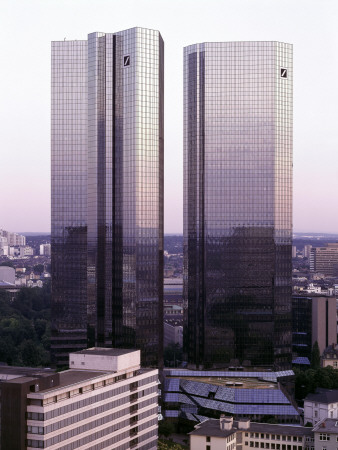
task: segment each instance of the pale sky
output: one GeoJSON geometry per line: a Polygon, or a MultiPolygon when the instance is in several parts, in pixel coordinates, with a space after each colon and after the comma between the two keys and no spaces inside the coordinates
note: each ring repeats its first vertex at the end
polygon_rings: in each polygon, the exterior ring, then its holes
{"type": "Polygon", "coordinates": [[[294,231],[305,231],[338,233],[338,81],[338,0],[17,0],[0,0],[0,43],[1,59],[0,82],[0,144],[0,228],[16,231],[50,231],[50,41],[55,40],[86,39],[88,33],[96,31],[114,32],[137,26],[160,30],[165,43],[165,233],[182,233],[183,187],[183,107],[182,103],[183,81],[183,46],[208,41],[262,40],[287,42],[294,44],[294,231]]]}

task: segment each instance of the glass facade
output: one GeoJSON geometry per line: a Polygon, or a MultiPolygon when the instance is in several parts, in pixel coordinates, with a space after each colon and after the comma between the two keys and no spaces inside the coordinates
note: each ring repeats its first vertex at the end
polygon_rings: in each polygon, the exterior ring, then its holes
{"type": "MultiPolygon", "coordinates": [[[[312,298],[308,297],[293,295],[292,298],[292,342],[293,360],[297,358],[307,358],[308,362],[311,362],[312,342],[312,298]]],[[[323,325],[323,332],[324,330],[328,328],[323,325]]]]}
{"type": "MultiPolygon", "coordinates": [[[[53,59],[62,72],[52,73],[53,80],[52,91],[53,98],[62,92],[63,97],[60,102],[52,101],[52,123],[56,114],[61,115],[69,134],[66,138],[64,129],[53,125],[52,144],[53,171],[52,194],[53,233],[52,240],[52,279],[53,326],[52,349],[58,362],[69,353],[59,346],[63,339],[73,349],[79,338],[74,333],[73,344],[70,338],[71,329],[67,322],[61,327],[66,311],[71,323],[77,322],[86,345],[141,348],[144,365],[158,365],[162,359],[163,321],[163,61],[163,41],[158,31],[138,28],[115,33],[91,33],[87,41],[63,42],[53,43],[53,59]],[[82,217],[83,246],[75,245],[74,252],[83,264],[64,266],[69,278],[60,275],[60,267],[54,262],[63,259],[56,242],[58,238],[66,252],[69,244],[65,239],[65,231],[77,213],[82,217]],[[73,45],[81,46],[85,53],[79,76],[84,83],[82,92],[74,80],[67,85],[67,77],[73,78],[73,65],[80,64],[78,55],[73,54],[68,61],[66,50],[73,45]],[[78,183],[79,157],[74,156],[73,140],[81,138],[81,158],[84,168],[83,186],[78,183]],[[68,283],[80,300],[75,304],[73,296],[67,296],[68,283]],[[81,122],[81,137],[71,124],[81,122]],[[57,189],[65,190],[63,199],[55,196],[57,189]],[[75,185],[73,198],[69,193],[68,185],[75,185]],[[74,100],[79,97],[82,101],[84,112],[74,100]],[[64,210],[70,210],[70,217],[63,215],[64,210]],[[70,302],[74,311],[67,313],[70,302]],[[65,159],[65,152],[70,155],[70,160],[65,159]],[[60,166],[57,173],[54,161],[60,166]],[[55,48],[61,49],[56,55],[55,48]]],[[[78,345],[83,347],[83,339],[78,345]]]]}
{"type": "Polygon", "coordinates": [[[52,90],[51,143],[52,147],[51,164],[52,188],[52,215],[51,219],[52,233],[52,331],[51,351],[54,358],[57,351],[57,358],[60,365],[68,365],[68,352],[82,349],[87,346],[87,306],[86,302],[87,282],[87,122],[87,41],[82,41],[52,42],[52,70],[51,74],[52,90]]]}
{"type": "Polygon", "coordinates": [[[292,45],[278,42],[230,42],[197,44],[184,48],[184,275],[185,345],[189,363],[198,366],[209,366],[225,363],[286,367],[291,363],[291,250],[292,228],[292,100],[293,96],[292,45]]]}

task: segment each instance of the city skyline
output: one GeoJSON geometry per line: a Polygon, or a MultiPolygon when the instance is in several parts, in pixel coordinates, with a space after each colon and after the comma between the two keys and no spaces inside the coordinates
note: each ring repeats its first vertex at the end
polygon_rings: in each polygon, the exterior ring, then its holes
{"type": "Polygon", "coordinates": [[[159,30],[166,41],[165,75],[166,83],[165,104],[165,233],[182,233],[183,181],[182,97],[183,85],[182,55],[183,47],[194,42],[217,41],[280,41],[293,43],[295,54],[295,87],[294,112],[295,116],[294,203],[294,231],[338,232],[338,216],[333,207],[338,184],[335,169],[338,163],[337,147],[338,139],[335,129],[335,106],[338,100],[335,78],[338,68],[336,23],[338,18],[338,5],[336,1],[293,1],[289,0],[263,1],[199,1],[173,2],[145,0],[136,2],[129,0],[119,3],[119,15],[111,1],[102,0],[98,9],[95,2],[84,0],[81,5],[75,0],[42,2],[38,0],[25,1],[5,0],[0,5],[3,28],[2,53],[7,66],[0,76],[4,88],[0,108],[2,124],[2,166],[8,168],[2,175],[3,186],[10,186],[10,196],[2,189],[1,201],[6,214],[2,214],[0,223],[3,228],[15,231],[50,231],[50,141],[49,137],[50,125],[49,113],[50,103],[50,41],[61,39],[85,39],[88,30],[125,29],[138,26],[159,30]],[[203,28],[199,25],[203,16],[203,28]],[[22,51],[24,45],[29,51],[22,51]]]}

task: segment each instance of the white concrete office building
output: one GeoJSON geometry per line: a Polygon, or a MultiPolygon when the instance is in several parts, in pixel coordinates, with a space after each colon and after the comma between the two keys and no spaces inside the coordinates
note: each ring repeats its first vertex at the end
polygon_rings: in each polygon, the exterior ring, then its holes
{"type": "MultiPolygon", "coordinates": [[[[21,389],[21,398],[26,410],[22,417],[26,417],[24,444],[26,449],[45,448],[52,450],[92,449],[140,449],[145,450],[157,448],[158,415],[158,369],[140,369],[140,350],[134,350],[99,348],[91,348],[68,355],[71,369],[41,379],[32,377],[17,378],[2,385],[2,398],[10,404],[13,398],[11,389],[21,389]],[[22,385],[26,385],[26,395],[22,390],[22,385]]],[[[2,444],[6,445],[5,439],[11,443],[18,430],[18,418],[13,417],[9,419],[14,423],[12,434],[8,428],[3,427],[3,431],[7,430],[2,438],[2,444]]]]}

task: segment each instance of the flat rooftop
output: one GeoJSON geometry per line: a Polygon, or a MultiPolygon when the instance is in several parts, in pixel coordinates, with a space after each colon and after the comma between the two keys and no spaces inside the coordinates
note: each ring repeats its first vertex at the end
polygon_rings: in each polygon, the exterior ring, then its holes
{"type": "Polygon", "coordinates": [[[125,354],[132,353],[137,351],[137,349],[128,349],[112,348],[108,348],[94,347],[92,348],[86,349],[75,352],[71,352],[74,354],[95,355],[100,356],[120,356],[125,354]]]}
{"type": "Polygon", "coordinates": [[[269,380],[262,380],[258,378],[254,378],[238,377],[234,378],[228,377],[204,377],[182,376],[179,378],[195,382],[205,383],[229,388],[242,389],[278,389],[278,385],[269,380]]]}
{"type": "Polygon", "coordinates": [[[73,385],[94,379],[103,375],[111,373],[112,372],[92,371],[87,370],[85,371],[71,369],[66,371],[59,373],[60,377],[60,381],[59,385],[48,388],[44,390],[40,390],[39,393],[45,393],[45,392],[58,390],[58,389],[73,385]]]}
{"type": "MultiPolygon", "coordinates": [[[[303,436],[312,436],[313,434],[312,428],[308,427],[299,426],[297,425],[293,426],[281,424],[277,424],[257,423],[251,422],[250,425],[249,431],[254,432],[259,432],[272,433],[284,435],[303,436]]],[[[237,422],[234,423],[237,424],[237,422]]]]}
{"type": "Polygon", "coordinates": [[[232,435],[236,433],[237,429],[233,428],[230,430],[221,430],[220,427],[220,421],[216,419],[211,419],[206,421],[199,424],[197,428],[188,434],[193,435],[207,436],[222,437],[227,437],[232,435]]]}
{"type": "Polygon", "coordinates": [[[164,371],[166,377],[176,377],[180,378],[189,377],[194,377],[194,382],[198,378],[212,377],[213,378],[228,378],[232,379],[242,378],[246,379],[249,378],[253,378],[260,379],[268,381],[276,381],[280,378],[294,376],[294,372],[291,370],[281,371],[275,372],[271,370],[262,371],[262,369],[254,368],[249,369],[251,370],[204,370],[182,369],[173,369],[166,368],[164,371]]]}
{"type": "Polygon", "coordinates": [[[56,372],[51,369],[46,368],[41,368],[21,367],[2,365],[0,363],[0,381],[6,381],[10,379],[28,376],[29,377],[38,377],[50,375],[56,372]]]}
{"type": "MultiPolygon", "coordinates": [[[[302,436],[312,436],[313,434],[312,429],[307,427],[273,424],[259,423],[251,422],[248,429],[245,431],[252,432],[260,432],[284,435],[302,436]]],[[[203,422],[194,430],[188,434],[197,435],[208,435],[218,437],[226,437],[230,435],[238,430],[238,421],[234,421],[232,430],[220,430],[220,423],[219,419],[210,419],[204,422],[203,422]]],[[[337,420],[330,419],[335,422],[337,420]]],[[[327,428],[326,431],[330,431],[327,428]]]]}
{"type": "Polygon", "coordinates": [[[6,383],[19,384],[24,384],[27,382],[33,382],[37,380],[37,378],[33,377],[26,376],[22,376],[20,377],[16,377],[11,379],[5,380],[8,382],[6,383]]]}
{"type": "MultiPolygon", "coordinates": [[[[107,375],[114,375],[116,372],[108,371],[102,371],[84,370],[70,369],[59,373],[60,379],[60,383],[56,386],[51,387],[46,389],[42,389],[37,392],[40,393],[44,393],[56,391],[60,389],[64,388],[88,381],[92,381],[100,377],[107,375]]],[[[137,374],[142,374],[153,370],[155,369],[143,369],[137,371],[137,374]]]]}

